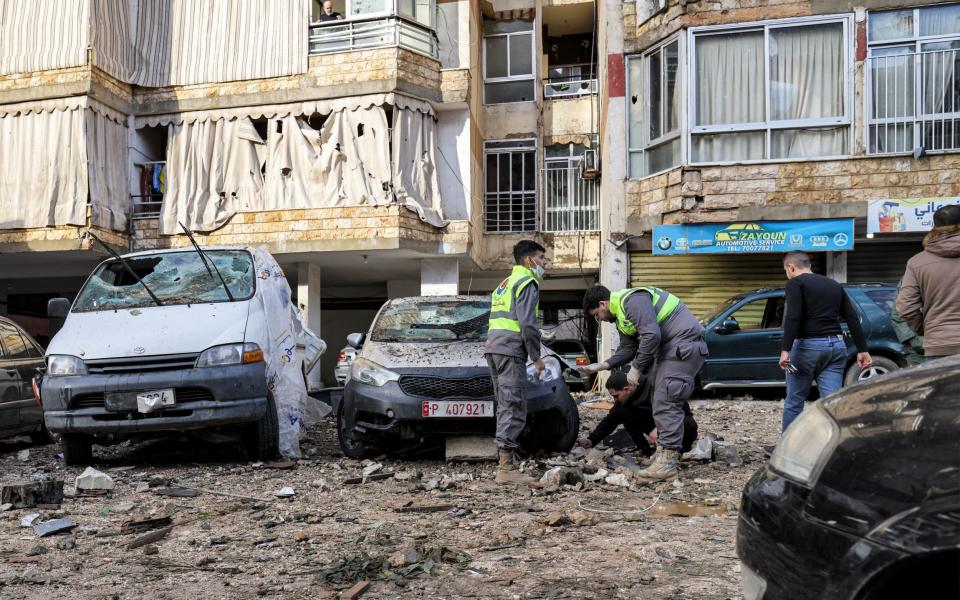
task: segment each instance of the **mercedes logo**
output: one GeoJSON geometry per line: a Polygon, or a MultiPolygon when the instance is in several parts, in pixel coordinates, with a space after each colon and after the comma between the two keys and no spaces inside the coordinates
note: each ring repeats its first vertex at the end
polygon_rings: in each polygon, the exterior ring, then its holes
{"type": "Polygon", "coordinates": [[[840,246],[845,246],[848,242],[848,238],[847,234],[843,233],[838,233],[834,236],[834,240],[835,245],[840,246]]]}
{"type": "Polygon", "coordinates": [[[146,350],[142,347],[138,346],[133,350],[135,354],[143,354],[145,351],[146,350]]]}

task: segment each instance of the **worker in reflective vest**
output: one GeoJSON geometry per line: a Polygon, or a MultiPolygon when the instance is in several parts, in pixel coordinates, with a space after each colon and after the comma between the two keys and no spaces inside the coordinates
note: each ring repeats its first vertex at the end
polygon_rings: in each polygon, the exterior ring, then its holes
{"type": "Polygon", "coordinates": [[[628,380],[634,384],[654,366],[653,416],[657,431],[657,450],[651,464],[638,475],[648,479],[664,479],[677,476],[684,435],[684,404],[692,394],[695,380],[708,353],[702,325],[675,295],[655,287],[641,287],[612,292],[604,286],[595,286],[587,291],[584,298],[584,312],[589,316],[616,324],[620,339],[618,350],[606,361],[582,367],[581,371],[589,374],[620,367],[631,362],[628,380]]]}
{"type": "Polygon", "coordinates": [[[527,374],[526,360],[531,360],[538,375],[542,373],[544,364],[540,355],[541,347],[540,331],[537,321],[539,298],[539,288],[547,263],[544,246],[529,240],[525,240],[516,244],[513,249],[515,264],[510,275],[492,293],[488,336],[485,346],[485,353],[493,381],[497,402],[496,444],[499,450],[499,467],[495,481],[500,484],[526,484],[534,481],[517,470],[514,453],[519,448],[518,439],[525,426],[527,413],[525,394],[527,374]]]}

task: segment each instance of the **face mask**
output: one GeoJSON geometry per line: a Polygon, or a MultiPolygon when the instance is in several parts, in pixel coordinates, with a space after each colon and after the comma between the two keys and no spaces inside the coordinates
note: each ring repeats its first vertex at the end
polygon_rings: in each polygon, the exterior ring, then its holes
{"type": "Polygon", "coordinates": [[[543,266],[538,264],[535,264],[534,272],[538,280],[542,280],[545,272],[545,270],[543,266]]]}

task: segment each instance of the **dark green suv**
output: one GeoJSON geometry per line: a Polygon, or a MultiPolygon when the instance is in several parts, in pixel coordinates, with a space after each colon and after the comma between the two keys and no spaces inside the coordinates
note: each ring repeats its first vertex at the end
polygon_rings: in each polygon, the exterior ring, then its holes
{"type": "MultiPolygon", "coordinates": [[[[721,305],[708,317],[702,320],[706,331],[705,336],[709,349],[709,355],[698,379],[699,387],[708,390],[729,387],[785,387],[785,374],[778,364],[783,336],[784,288],[765,288],[737,295],[721,305]]],[[[893,332],[890,315],[896,296],[896,287],[879,284],[848,284],[844,288],[860,315],[862,325],[874,363],[868,370],[860,370],[855,363],[856,349],[844,323],[843,328],[847,344],[848,364],[845,379],[847,385],[906,366],[905,350],[893,332]]]]}

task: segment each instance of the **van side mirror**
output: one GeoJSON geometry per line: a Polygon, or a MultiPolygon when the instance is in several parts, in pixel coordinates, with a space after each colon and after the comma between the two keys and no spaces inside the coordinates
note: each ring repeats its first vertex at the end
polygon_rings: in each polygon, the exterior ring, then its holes
{"type": "Polygon", "coordinates": [[[362,333],[353,333],[347,336],[347,344],[352,347],[358,350],[361,349],[365,341],[366,335],[362,333]]]}
{"type": "Polygon", "coordinates": [[[47,315],[49,319],[49,330],[51,339],[62,328],[70,309],[71,304],[69,300],[65,298],[53,298],[48,301],[47,311],[47,315]]]}
{"type": "Polygon", "coordinates": [[[728,318],[714,328],[714,331],[720,334],[728,334],[740,330],[740,326],[736,319],[728,318]]]}

